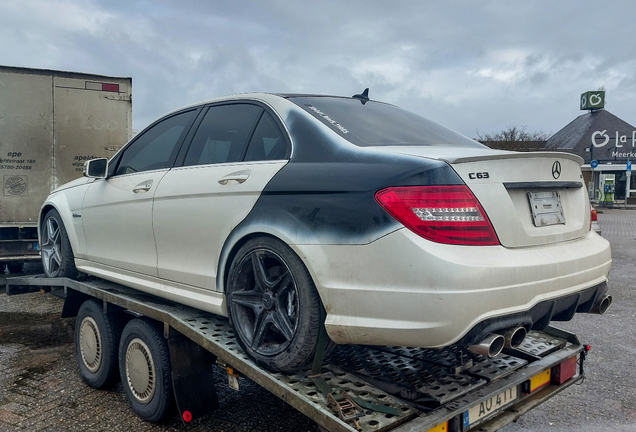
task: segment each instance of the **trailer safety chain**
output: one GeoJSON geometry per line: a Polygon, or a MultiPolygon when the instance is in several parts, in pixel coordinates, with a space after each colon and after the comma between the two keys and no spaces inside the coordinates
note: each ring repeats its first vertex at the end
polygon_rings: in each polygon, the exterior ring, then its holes
{"type": "Polygon", "coordinates": [[[323,378],[321,371],[325,353],[325,349],[329,340],[324,324],[326,316],[325,310],[321,306],[321,326],[319,334],[319,338],[312,366],[312,374],[309,376],[317,387],[326,398],[328,406],[337,413],[340,418],[344,421],[352,421],[357,430],[361,430],[358,420],[359,416],[364,415],[364,409],[397,416],[401,415],[400,410],[394,407],[371,403],[349,395],[345,390],[337,388],[332,389],[323,378]]]}

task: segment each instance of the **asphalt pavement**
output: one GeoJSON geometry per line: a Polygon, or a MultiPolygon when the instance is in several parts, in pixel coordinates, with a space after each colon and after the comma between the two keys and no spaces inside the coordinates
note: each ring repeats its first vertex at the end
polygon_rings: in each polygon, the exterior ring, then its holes
{"type": "MultiPolygon", "coordinates": [[[[4,295],[0,289],[0,431],[229,431],[319,431],[315,423],[257,385],[244,378],[240,379],[240,392],[230,389],[222,372],[217,370],[216,382],[221,408],[205,418],[184,426],[176,415],[159,424],[147,423],[137,417],[128,406],[120,383],[110,390],[95,390],[87,386],[79,377],[74,354],[74,319],[59,319],[62,301],[48,294],[34,293],[10,297],[4,295]]],[[[593,347],[585,364],[586,379],[522,417],[519,421],[504,428],[504,432],[531,431],[636,431],[636,370],[631,362],[636,354],[636,323],[635,294],[632,288],[636,279],[636,211],[622,209],[604,210],[598,215],[604,237],[611,241],[614,261],[611,275],[610,290],[615,302],[604,316],[578,314],[572,321],[555,325],[577,334],[581,341],[593,347]]],[[[34,273],[42,270],[36,265],[29,265],[26,270],[34,273]]],[[[3,278],[10,275],[0,275],[0,287],[4,286],[3,278]]]]}
{"type": "Polygon", "coordinates": [[[613,297],[613,304],[605,315],[577,314],[572,321],[553,325],[577,334],[582,343],[592,345],[585,365],[586,379],[579,385],[573,386],[519,419],[518,423],[509,425],[501,430],[505,432],[530,431],[589,432],[622,431],[636,431],[636,369],[631,361],[636,359],[636,294],[634,290],[636,283],[636,210],[626,209],[600,209],[598,217],[603,236],[610,241],[612,248],[613,265],[610,275],[609,292],[613,297]]]}

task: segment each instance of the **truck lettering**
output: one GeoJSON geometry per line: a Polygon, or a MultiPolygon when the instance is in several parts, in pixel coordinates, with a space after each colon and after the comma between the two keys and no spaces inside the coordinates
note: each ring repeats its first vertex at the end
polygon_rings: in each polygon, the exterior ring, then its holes
{"type": "Polygon", "coordinates": [[[85,161],[99,158],[100,157],[91,155],[89,156],[84,156],[78,155],[74,157],[74,160],[79,161],[85,161]]]}
{"type": "Polygon", "coordinates": [[[17,157],[21,157],[22,155],[22,153],[20,152],[10,152],[6,155],[11,158],[17,157]]]}

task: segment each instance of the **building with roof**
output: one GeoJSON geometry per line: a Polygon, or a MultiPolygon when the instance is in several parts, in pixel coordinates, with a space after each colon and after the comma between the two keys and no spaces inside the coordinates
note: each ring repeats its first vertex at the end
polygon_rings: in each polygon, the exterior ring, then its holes
{"type": "Polygon", "coordinates": [[[615,174],[616,185],[615,192],[615,200],[619,202],[630,196],[636,201],[636,181],[626,171],[629,162],[636,161],[636,128],[603,108],[579,116],[547,140],[545,150],[562,151],[577,154],[584,159],[583,171],[585,180],[590,192],[590,199],[598,199],[599,195],[598,191],[602,174],[615,174]],[[628,178],[630,183],[628,191],[627,186],[628,178]]]}

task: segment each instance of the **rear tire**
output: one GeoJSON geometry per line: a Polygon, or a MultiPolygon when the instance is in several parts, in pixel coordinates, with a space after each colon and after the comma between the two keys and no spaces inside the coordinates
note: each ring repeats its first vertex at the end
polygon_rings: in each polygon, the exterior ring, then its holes
{"type": "Polygon", "coordinates": [[[74,279],[79,275],[74,263],[74,257],[67,233],[61,217],[56,209],[52,209],[45,216],[41,229],[41,255],[44,272],[47,277],[68,277],[74,279]]]}
{"type": "MultiPolygon", "coordinates": [[[[315,353],[321,326],[321,301],[308,271],[301,260],[287,245],[276,239],[264,237],[249,240],[239,249],[230,267],[227,285],[228,316],[237,339],[243,350],[259,364],[271,370],[289,372],[297,370],[311,363],[315,353]]],[[[334,345],[329,344],[326,352],[334,345]]]]}
{"type": "Polygon", "coordinates": [[[76,355],[81,377],[90,386],[97,389],[110,387],[119,380],[118,365],[118,354],[119,342],[123,326],[123,318],[119,312],[104,314],[100,303],[95,300],[88,300],[81,305],[78,312],[75,330],[75,337],[76,355]]]}
{"type": "Polygon", "coordinates": [[[172,378],[169,349],[163,334],[155,324],[141,318],[135,318],[128,322],[123,331],[119,347],[119,365],[121,380],[128,399],[134,411],[143,419],[150,422],[158,422],[165,418],[172,406],[174,400],[172,384],[172,378]]]}

